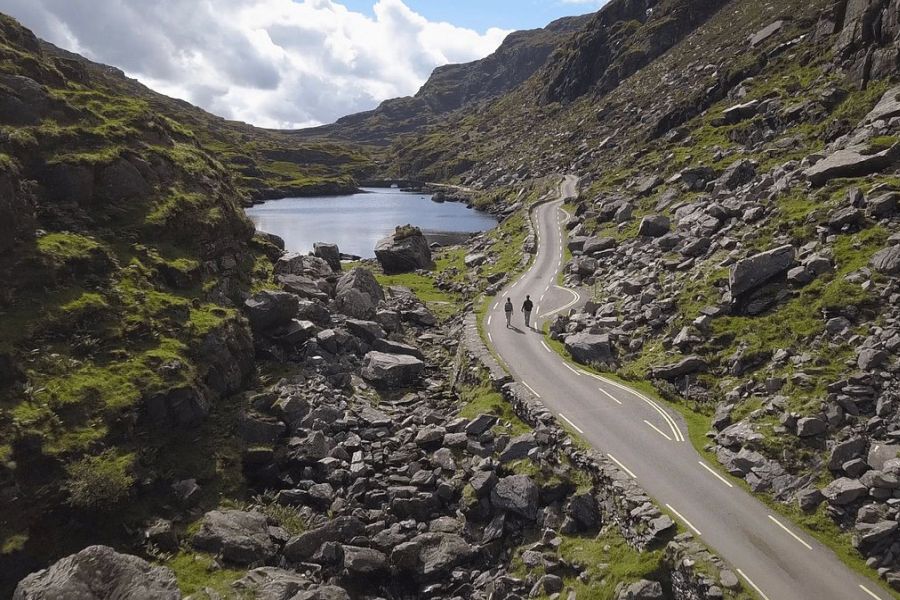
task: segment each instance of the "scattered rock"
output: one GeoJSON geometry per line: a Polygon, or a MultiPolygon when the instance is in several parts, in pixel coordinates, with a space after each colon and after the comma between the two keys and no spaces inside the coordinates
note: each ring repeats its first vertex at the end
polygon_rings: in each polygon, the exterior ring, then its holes
{"type": "Polygon", "coordinates": [[[168,568],[155,566],[135,556],[121,554],[106,546],[90,546],[53,564],[48,568],[29,575],[19,583],[13,595],[13,600],[53,600],[57,599],[100,600],[117,599],[178,600],[182,598],[174,573],[168,568]]]}

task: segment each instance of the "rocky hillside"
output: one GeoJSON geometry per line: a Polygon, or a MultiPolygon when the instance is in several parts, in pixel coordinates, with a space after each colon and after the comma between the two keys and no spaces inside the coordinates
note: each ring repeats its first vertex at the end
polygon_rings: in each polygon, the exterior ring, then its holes
{"type": "Polygon", "coordinates": [[[523,86],[474,114],[454,113],[447,124],[401,140],[392,147],[393,166],[402,174],[427,178],[449,172],[457,183],[483,189],[515,191],[522,182],[555,171],[582,174],[583,188],[573,210],[567,281],[593,289],[594,299],[581,313],[554,323],[551,334],[560,341],[586,330],[611,343],[614,352],[595,356],[597,365],[629,379],[652,380],[663,394],[695,414],[695,439],[709,438],[704,450],[755,491],[780,504],[846,555],[863,559],[900,590],[895,481],[898,475],[900,307],[899,120],[894,2],[731,2],[613,2],[523,86]]]}
{"type": "Polygon", "coordinates": [[[228,122],[150,91],[113,70],[45,45],[12,19],[0,15],[0,275],[5,283],[0,298],[0,565],[0,595],[7,596],[13,578],[45,564],[48,557],[82,547],[85,537],[114,539],[122,535],[122,522],[108,519],[106,511],[127,501],[136,516],[167,497],[158,493],[172,482],[215,469],[216,460],[228,460],[232,448],[220,445],[220,431],[199,427],[228,409],[222,400],[245,386],[254,369],[251,330],[235,308],[270,275],[274,246],[257,238],[241,207],[251,198],[292,191],[354,187],[352,172],[364,159],[336,146],[300,146],[279,135],[228,122]],[[194,459],[184,460],[185,448],[190,448],[194,459]]]}
{"type": "Polygon", "coordinates": [[[505,94],[529,78],[544,65],[550,55],[591,19],[587,16],[562,18],[541,29],[514,32],[508,36],[497,50],[486,58],[468,63],[448,65],[437,68],[415,96],[387,100],[374,110],[341,118],[334,124],[296,133],[303,139],[323,137],[377,145],[389,145],[398,135],[420,130],[446,114],[505,94]]]}
{"type": "Polygon", "coordinates": [[[244,123],[226,120],[182,101],[156,93],[137,81],[126,77],[119,69],[91,62],[82,57],[41,41],[40,52],[50,59],[69,66],[86,77],[85,81],[74,80],[67,83],[93,89],[101,86],[107,94],[135,98],[134,115],[122,115],[121,118],[139,118],[141,110],[155,111],[179,123],[210,153],[231,172],[238,191],[245,197],[244,203],[284,197],[344,193],[357,189],[357,182],[371,177],[376,170],[372,153],[362,146],[335,143],[329,140],[307,141],[289,132],[261,129],[244,123]]]}

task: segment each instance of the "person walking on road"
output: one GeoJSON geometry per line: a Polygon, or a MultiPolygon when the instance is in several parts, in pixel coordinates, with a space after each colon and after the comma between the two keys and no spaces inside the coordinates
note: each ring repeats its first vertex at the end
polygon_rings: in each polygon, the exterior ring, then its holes
{"type": "Polygon", "coordinates": [[[513,312],[514,308],[511,299],[507,298],[504,308],[506,317],[506,324],[507,328],[511,327],[511,319],[513,312]]]}
{"type": "Polygon", "coordinates": [[[522,306],[522,311],[524,315],[526,327],[530,327],[530,321],[531,313],[533,309],[533,303],[531,300],[529,295],[526,295],[526,298],[522,306]]]}

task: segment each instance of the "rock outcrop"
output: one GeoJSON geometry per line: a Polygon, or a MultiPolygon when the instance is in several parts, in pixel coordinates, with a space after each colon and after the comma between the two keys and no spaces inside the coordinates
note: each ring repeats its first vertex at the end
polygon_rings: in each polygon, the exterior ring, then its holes
{"type": "Polygon", "coordinates": [[[409,226],[397,227],[395,233],[379,241],[375,248],[375,254],[382,268],[386,274],[394,274],[405,273],[421,269],[430,269],[434,267],[428,242],[420,230],[409,226]]]}

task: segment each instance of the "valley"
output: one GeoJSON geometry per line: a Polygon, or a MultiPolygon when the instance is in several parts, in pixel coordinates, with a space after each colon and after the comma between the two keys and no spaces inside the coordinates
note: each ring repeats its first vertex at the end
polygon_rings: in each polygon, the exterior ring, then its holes
{"type": "Polygon", "coordinates": [[[495,53],[477,62],[439,67],[418,93],[311,130],[277,131],[229,121],[149,89],[119,71],[43,42],[13,18],[0,15],[0,399],[0,596],[23,600],[60,597],[193,599],[540,598],[639,600],[791,599],[881,600],[900,597],[900,103],[897,1],[612,0],[597,12],[510,35],[495,53]],[[400,193],[371,210],[358,203],[361,189],[395,180],[416,189],[414,206],[400,193]],[[431,236],[435,230],[474,234],[463,242],[431,236]],[[520,307],[527,293],[536,305],[527,328],[520,307]],[[505,325],[504,299],[515,302],[510,328],[505,325]]]}

